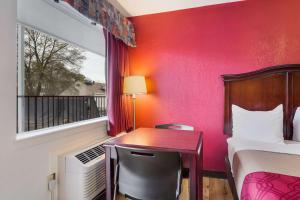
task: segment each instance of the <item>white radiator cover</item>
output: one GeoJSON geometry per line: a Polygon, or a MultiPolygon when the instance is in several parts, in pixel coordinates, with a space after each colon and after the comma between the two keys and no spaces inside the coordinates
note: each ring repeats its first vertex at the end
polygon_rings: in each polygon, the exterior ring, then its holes
{"type": "Polygon", "coordinates": [[[98,146],[102,144],[96,144],[85,149],[67,154],[59,156],[58,169],[58,200],[91,200],[101,193],[105,188],[105,154],[101,155],[86,163],[85,164],[75,156],[83,153],[98,146]]]}

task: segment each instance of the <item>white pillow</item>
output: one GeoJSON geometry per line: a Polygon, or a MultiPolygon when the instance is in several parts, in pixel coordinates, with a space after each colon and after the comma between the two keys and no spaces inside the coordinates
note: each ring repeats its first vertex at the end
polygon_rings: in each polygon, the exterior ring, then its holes
{"type": "Polygon", "coordinates": [[[235,105],[232,105],[233,134],[233,137],[236,138],[252,140],[271,143],[283,143],[284,140],[283,135],[283,108],[282,104],[270,111],[249,111],[235,105]]]}
{"type": "Polygon", "coordinates": [[[293,121],[293,140],[296,141],[300,141],[300,107],[298,107],[295,114],[293,121]]]}

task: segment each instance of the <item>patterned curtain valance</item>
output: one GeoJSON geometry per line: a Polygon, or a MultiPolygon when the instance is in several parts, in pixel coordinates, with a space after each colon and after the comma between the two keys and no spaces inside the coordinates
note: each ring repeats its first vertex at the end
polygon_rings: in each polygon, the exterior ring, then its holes
{"type": "Polygon", "coordinates": [[[64,0],[74,7],[78,11],[89,18],[99,23],[116,37],[122,40],[127,45],[132,47],[136,47],[135,34],[134,28],[132,23],[125,17],[111,4],[106,0],[64,0]]]}

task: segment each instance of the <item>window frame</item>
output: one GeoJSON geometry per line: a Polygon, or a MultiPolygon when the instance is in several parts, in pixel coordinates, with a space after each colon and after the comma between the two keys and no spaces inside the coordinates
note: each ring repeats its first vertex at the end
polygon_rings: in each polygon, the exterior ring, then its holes
{"type": "MultiPolygon", "coordinates": [[[[24,131],[25,107],[25,101],[20,101],[18,96],[24,95],[25,91],[25,75],[24,68],[25,70],[24,63],[24,40],[25,28],[29,28],[29,29],[37,31],[59,40],[75,46],[82,49],[96,54],[100,56],[104,56],[103,55],[85,48],[67,40],[58,37],[46,31],[38,29],[39,28],[29,26],[18,21],[16,29],[17,31],[17,89],[16,93],[17,101],[17,112],[16,139],[21,140],[54,133],[59,132],[66,130],[75,128],[89,125],[101,122],[101,123],[105,122],[106,126],[108,121],[107,112],[108,114],[107,107],[107,90],[106,90],[105,94],[106,98],[105,104],[106,112],[106,116],[98,117],[69,123],[57,125],[29,131],[24,131]]],[[[107,75],[107,66],[105,63],[105,81],[106,89],[108,84],[107,75]]]]}

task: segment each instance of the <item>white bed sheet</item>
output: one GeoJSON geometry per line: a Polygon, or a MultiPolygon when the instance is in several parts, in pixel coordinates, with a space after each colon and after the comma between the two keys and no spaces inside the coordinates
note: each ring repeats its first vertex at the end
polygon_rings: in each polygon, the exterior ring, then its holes
{"type": "Polygon", "coordinates": [[[233,159],[236,152],[243,150],[255,150],[272,152],[279,153],[285,153],[289,154],[300,155],[300,142],[297,141],[285,140],[284,143],[266,143],[252,140],[248,140],[236,138],[231,137],[227,139],[228,147],[228,156],[231,166],[233,166],[233,159]]]}

